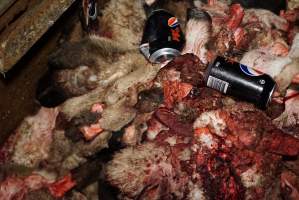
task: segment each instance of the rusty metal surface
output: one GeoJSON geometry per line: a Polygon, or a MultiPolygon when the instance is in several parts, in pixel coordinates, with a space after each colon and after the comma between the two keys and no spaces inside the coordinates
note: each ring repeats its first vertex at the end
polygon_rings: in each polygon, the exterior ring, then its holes
{"type": "Polygon", "coordinates": [[[37,4],[33,7],[29,9],[23,14],[21,18],[16,21],[14,26],[12,26],[4,30],[0,36],[0,72],[4,73],[11,69],[17,62],[40,38],[54,23],[76,0],[44,0],[37,4]]]}

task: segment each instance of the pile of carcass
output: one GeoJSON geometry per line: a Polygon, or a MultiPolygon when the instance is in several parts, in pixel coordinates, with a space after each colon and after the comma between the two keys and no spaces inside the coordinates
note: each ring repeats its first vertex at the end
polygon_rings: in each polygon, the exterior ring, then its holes
{"type": "MultiPolygon", "coordinates": [[[[189,7],[193,6],[195,10],[204,11],[207,15],[191,18],[186,22],[186,43],[183,54],[163,66],[149,64],[134,48],[140,39],[145,15],[140,1],[117,0],[107,4],[99,21],[104,29],[100,29],[97,36],[90,36],[82,40],[64,45],[50,56],[49,65],[51,69],[51,84],[40,99],[48,99],[54,91],[67,98],[65,102],[53,108],[42,107],[36,114],[25,119],[0,150],[1,173],[0,178],[0,199],[126,199],[192,199],[196,200],[219,199],[299,199],[299,96],[297,90],[299,71],[299,33],[297,24],[299,20],[299,7],[281,11],[280,16],[263,9],[245,9],[239,4],[229,5],[222,1],[195,2],[176,1],[163,5],[168,9],[173,9],[175,14],[179,16],[189,7]],[[276,81],[278,86],[271,103],[266,111],[261,111],[250,104],[224,95],[204,86],[204,73],[207,65],[216,54],[231,58],[272,76],[276,81]]],[[[154,2],[146,1],[149,5],[154,2]]]]}

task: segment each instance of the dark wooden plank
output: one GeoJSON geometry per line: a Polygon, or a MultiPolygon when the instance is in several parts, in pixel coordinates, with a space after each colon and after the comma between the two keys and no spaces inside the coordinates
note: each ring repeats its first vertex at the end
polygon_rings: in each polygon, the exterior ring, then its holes
{"type": "Polygon", "coordinates": [[[18,0],[1,0],[0,3],[0,16],[13,4],[18,0]]]}
{"type": "Polygon", "coordinates": [[[76,0],[44,0],[35,4],[35,6],[30,6],[22,16],[14,22],[14,24],[10,26],[3,31],[0,36],[0,72],[5,73],[15,65],[19,59],[26,54],[26,53],[57,20],[76,0]]]}

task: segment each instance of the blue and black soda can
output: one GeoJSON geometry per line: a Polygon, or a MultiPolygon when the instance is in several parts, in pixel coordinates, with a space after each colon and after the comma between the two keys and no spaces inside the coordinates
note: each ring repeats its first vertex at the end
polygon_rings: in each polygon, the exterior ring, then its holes
{"type": "Polygon", "coordinates": [[[179,55],[185,43],[185,39],[178,20],[177,18],[165,10],[160,9],[152,12],[149,16],[146,22],[144,29],[142,40],[140,46],[140,50],[150,62],[155,63],[161,63],[167,60],[170,60],[175,57],[179,55]]]}
{"type": "Polygon", "coordinates": [[[222,93],[253,103],[261,109],[266,109],[266,108],[271,100],[272,95],[276,87],[276,83],[269,75],[265,74],[234,61],[219,56],[210,63],[205,76],[205,80],[207,87],[209,87],[219,91],[222,93]]]}

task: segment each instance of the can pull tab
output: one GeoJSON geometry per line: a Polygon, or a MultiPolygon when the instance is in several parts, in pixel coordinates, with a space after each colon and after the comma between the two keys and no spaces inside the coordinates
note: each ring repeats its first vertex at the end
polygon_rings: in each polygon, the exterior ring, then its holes
{"type": "Polygon", "coordinates": [[[141,53],[148,59],[150,58],[149,45],[149,43],[144,43],[140,45],[139,48],[141,53]]]}
{"type": "Polygon", "coordinates": [[[86,29],[91,26],[93,22],[97,20],[98,13],[97,8],[97,4],[96,0],[82,0],[82,4],[83,16],[84,20],[83,21],[83,25],[85,28],[86,29]]]}

